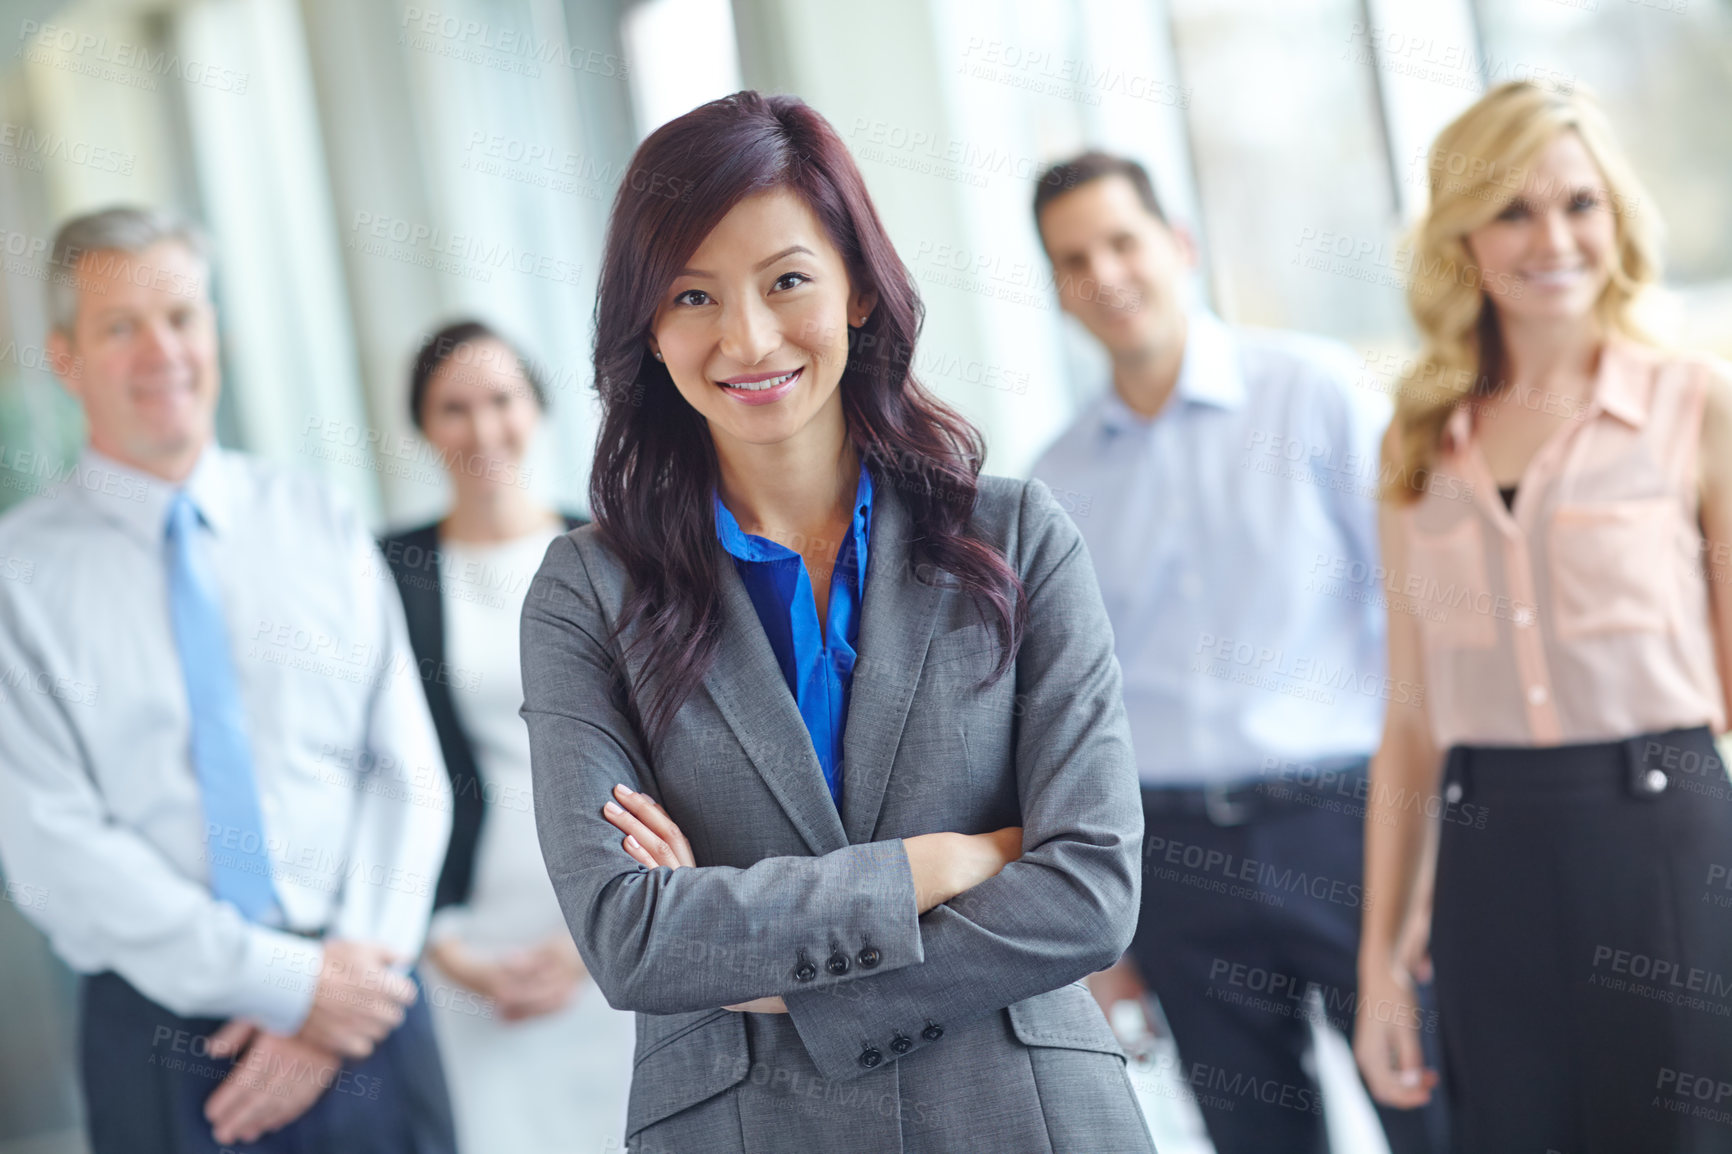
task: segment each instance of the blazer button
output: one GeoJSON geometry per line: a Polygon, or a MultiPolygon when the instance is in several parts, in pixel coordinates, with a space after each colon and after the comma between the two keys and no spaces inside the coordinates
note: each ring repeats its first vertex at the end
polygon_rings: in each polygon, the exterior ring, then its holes
{"type": "Polygon", "coordinates": [[[881,1052],[876,1048],[868,1045],[859,1056],[859,1064],[865,1068],[870,1069],[877,1067],[883,1060],[881,1052]]]}
{"type": "Polygon", "coordinates": [[[875,968],[881,961],[881,953],[874,947],[868,946],[859,952],[856,959],[859,965],[868,969],[875,968]]]}
{"type": "Polygon", "coordinates": [[[817,968],[809,961],[802,961],[795,970],[793,975],[798,982],[811,982],[817,976],[817,968]]]}
{"type": "Polygon", "coordinates": [[[922,1037],[930,1042],[934,1042],[940,1039],[943,1035],[944,1031],[941,1025],[929,1021],[929,1023],[922,1032],[922,1037]]]}
{"type": "Polygon", "coordinates": [[[838,976],[848,973],[850,964],[846,955],[839,951],[834,953],[827,959],[826,968],[830,974],[838,976]]]}
{"type": "Polygon", "coordinates": [[[907,1053],[913,1046],[912,1040],[898,1030],[890,1044],[892,1051],[899,1055],[907,1053]]]}

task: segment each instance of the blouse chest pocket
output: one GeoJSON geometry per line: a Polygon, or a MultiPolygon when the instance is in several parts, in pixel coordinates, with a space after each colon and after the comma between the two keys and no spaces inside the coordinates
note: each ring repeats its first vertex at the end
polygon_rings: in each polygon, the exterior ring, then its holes
{"type": "Polygon", "coordinates": [[[1672,497],[1660,497],[1562,505],[1555,511],[1547,540],[1554,626],[1560,639],[1620,632],[1664,632],[1669,628],[1674,566],[1680,563],[1676,551],[1677,505],[1672,497]]]}
{"type": "Polygon", "coordinates": [[[1431,532],[1416,528],[1408,534],[1408,573],[1397,575],[1396,595],[1402,596],[1419,619],[1421,634],[1428,648],[1435,650],[1487,648],[1495,643],[1495,624],[1488,610],[1494,599],[1490,592],[1483,527],[1477,517],[1467,514],[1446,530],[1431,532]]]}

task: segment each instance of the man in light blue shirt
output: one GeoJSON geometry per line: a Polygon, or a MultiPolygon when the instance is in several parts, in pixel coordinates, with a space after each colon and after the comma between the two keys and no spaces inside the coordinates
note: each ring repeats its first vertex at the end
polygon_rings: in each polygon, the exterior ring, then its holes
{"type": "MultiPolygon", "coordinates": [[[[1063,307],[1092,333],[1112,359],[1112,384],[1043,455],[1034,470],[1072,512],[1090,550],[1114,631],[1143,791],[1146,824],[1143,908],[1130,959],[1161,1001],[1216,1149],[1222,1154],[1323,1149],[1319,1088],[1309,1058],[1306,991],[1315,985],[1331,1022],[1350,1032],[1355,1007],[1367,761],[1378,740],[1386,697],[1422,691],[1386,677],[1375,521],[1379,441],[1389,413],[1383,395],[1354,387],[1355,362],[1345,347],[1293,334],[1239,330],[1182,301],[1182,283],[1195,255],[1187,235],[1168,226],[1142,166],[1097,152],[1051,168],[1036,187],[1035,215],[1063,307]],[[1203,1092],[1215,1085],[1277,1087],[1278,1093],[1203,1092]]],[[[1423,1117],[1383,1110],[1384,1127],[1396,1152],[1433,1150],[1423,1117]]]]}
{"type": "Polygon", "coordinates": [[[452,1154],[452,1118],[425,1003],[405,971],[419,953],[450,826],[451,796],[396,592],[360,518],[312,479],[218,447],[212,431],[220,383],[217,331],[202,240],[189,226],[156,212],[120,207],[68,221],[53,245],[49,350],[63,384],[82,406],[90,443],[60,484],[0,517],[0,554],[29,559],[31,582],[0,582],[0,860],[8,878],[46,896],[28,914],[81,979],[79,1057],[93,1154],[208,1154],[244,1143],[247,1151],[452,1154]]]}

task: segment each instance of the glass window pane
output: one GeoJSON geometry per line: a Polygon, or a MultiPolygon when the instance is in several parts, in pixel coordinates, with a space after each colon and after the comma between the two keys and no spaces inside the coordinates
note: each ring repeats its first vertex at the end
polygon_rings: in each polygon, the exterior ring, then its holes
{"type": "Polygon", "coordinates": [[[625,13],[620,32],[632,68],[629,74],[640,139],[668,121],[704,103],[742,89],[732,12],[728,0],[643,0],[625,13]]]}
{"type": "Polygon", "coordinates": [[[1210,275],[1218,308],[1229,321],[1316,331],[1348,340],[1375,339],[1403,330],[1407,322],[1396,236],[1398,227],[1386,140],[1381,126],[1372,62],[1354,31],[1364,25],[1361,6],[1351,0],[1171,0],[1174,35],[1184,85],[1190,90],[1189,118],[1210,275]]]}

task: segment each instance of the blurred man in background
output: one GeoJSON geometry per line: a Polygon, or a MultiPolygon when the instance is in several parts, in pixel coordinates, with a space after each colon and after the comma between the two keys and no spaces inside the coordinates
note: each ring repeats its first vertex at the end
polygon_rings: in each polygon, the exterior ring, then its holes
{"type": "Polygon", "coordinates": [[[258,1150],[451,1153],[450,1110],[427,1014],[407,967],[419,951],[449,826],[450,794],[397,601],[362,523],[318,484],[217,446],[213,426],[220,386],[216,329],[203,242],[189,226],[154,212],[121,207],[72,219],[58,232],[50,264],[51,357],[86,418],[89,444],[63,484],[0,517],[0,552],[31,559],[35,579],[0,586],[0,860],[9,879],[48,895],[28,911],[66,962],[80,972],[80,1061],[92,1145],[97,1154],[179,1154],[265,1138],[258,1150]]]}
{"type": "MultiPolygon", "coordinates": [[[[1322,1151],[1327,1140],[1311,1046],[1309,990],[1336,1029],[1349,1030],[1355,1009],[1366,763],[1378,740],[1384,686],[1383,619],[1377,584],[1363,582],[1378,560],[1375,526],[1376,459],[1387,410],[1382,397],[1354,389],[1349,350],[1310,337],[1236,330],[1184,301],[1184,280],[1196,257],[1190,237],[1167,223],[1146,171],[1135,162],[1093,151],[1048,170],[1037,185],[1033,210],[1063,308],[1085,326],[1111,359],[1112,385],[1045,454],[1034,469],[1076,519],[1090,550],[1114,631],[1142,785],[1146,825],[1142,917],[1128,957],[1160,1001],[1215,1148],[1223,1154],[1322,1151]]],[[[1422,1115],[1384,1109],[1381,1117],[1395,1154],[1435,1149],[1422,1115]]],[[[1097,996],[1110,1006],[1136,979],[1121,966],[1096,979],[1097,996]]]]}

